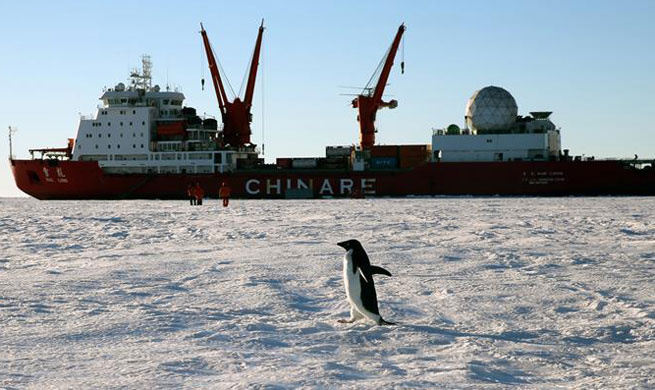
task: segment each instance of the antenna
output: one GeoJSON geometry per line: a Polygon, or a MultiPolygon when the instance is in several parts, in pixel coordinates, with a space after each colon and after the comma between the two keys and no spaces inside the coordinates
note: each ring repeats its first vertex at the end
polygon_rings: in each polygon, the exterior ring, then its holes
{"type": "Polygon", "coordinates": [[[12,134],[18,131],[18,129],[14,127],[8,126],[9,146],[9,159],[12,160],[13,160],[14,156],[13,157],[12,138],[12,134]]]}
{"type": "Polygon", "coordinates": [[[152,63],[149,55],[142,55],[142,67],[141,72],[136,68],[133,69],[130,75],[134,88],[138,89],[151,90],[152,70],[152,63]]]}

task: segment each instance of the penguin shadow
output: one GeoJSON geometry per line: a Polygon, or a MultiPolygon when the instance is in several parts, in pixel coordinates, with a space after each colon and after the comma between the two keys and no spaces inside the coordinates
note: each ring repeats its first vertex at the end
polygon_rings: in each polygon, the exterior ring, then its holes
{"type": "Polygon", "coordinates": [[[476,339],[483,339],[495,341],[499,341],[534,344],[544,344],[537,341],[546,334],[551,335],[556,332],[545,330],[536,332],[517,330],[511,330],[500,333],[481,333],[466,331],[460,331],[442,326],[415,324],[399,322],[395,326],[402,330],[417,333],[421,333],[433,336],[440,336],[439,340],[446,344],[452,343],[461,338],[476,339]]]}

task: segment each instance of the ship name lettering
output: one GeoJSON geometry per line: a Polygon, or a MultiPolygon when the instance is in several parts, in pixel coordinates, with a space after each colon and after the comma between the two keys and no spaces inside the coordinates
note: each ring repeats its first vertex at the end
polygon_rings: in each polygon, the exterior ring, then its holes
{"type": "Polygon", "coordinates": [[[251,195],[255,195],[259,194],[260,190],[259,189],[260,181],[256,179],[251,179],[246,182],[245,188],[247,193],[251,195]],[[252,185],[256,186],[253,190],[252,185]]]}
{"type": "Polygon", "coordinates": [[[365,194],[370,195],[374,195],[376,192],[374,187],[376,180],[375,178],[367,179],[362,178],[364,179],[361,179],[361,183],[362,193],[365,194]]]}
{"type": "Polygon", "coordinates": [[[271,189],[275,189],[278,195],[281,193],[281,182],[280,178],[275,180],[275,185],[272,185],[270,179],[266,179],[266,193],[267,195],[271,195],[271,189]]]}
{"type": "Polygon", "coordinates": [[[352,194],[352,188],[355,182],[351,179],[340,179],[340,194],[344,195],[345,193],[346,195],[346,189],[350,195],[351,192],[352,194]]]}
{"type": "Polygon", "coordinates": [[[332,187],[328,179],[324,179],[324,181],[319,192],[320,195],[324,194],[327,192],[332,195],[334,194],[332,187]]]}
{"type": "MultiPolygon", "coordinates": [[[[297,179],[266,179],[265,184],[266,185],[265,192],[266,195],[282,195],[285,190],[294,189],[314,189],[314,179],[297,179]]],[[[335,195],[335,189],[338,190],[339,195],[345,195],[352,194],[355,187],[355,180],[350,178],[342,178],[333,180],[326,178],[322,180],[320,189],[318,195],[335,195]]],[[[245,190],[248,195],[260,195],[264,189],[262,180],[256,179],[250,179],[245,182],[245,190]]],[[[375,186],[376,182],[376,178],[362,178],[359,182],[362,194],[369,195],[375,195],[376,191],[375,186]]]]}

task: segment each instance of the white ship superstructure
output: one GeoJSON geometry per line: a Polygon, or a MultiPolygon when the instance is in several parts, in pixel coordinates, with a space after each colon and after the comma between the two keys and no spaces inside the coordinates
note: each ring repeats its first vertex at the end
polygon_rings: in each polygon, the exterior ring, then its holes
{"type": "Polygon", "coordinates": [[[467,128],[462,129],[453,124],[444,129],[434,130],[432,138],[433,161],[452,162],[517,161],[550,161],[559,159],[561,151],[561,139],[559,130],[549,119],[551,112],[530,112],[531,116],[524,117],[518,116],[517,104],[511,94],[501,87],[489,86],[475,92],[469,100],[467,105],[465,119],[467,128]]]}
{"type": "Polygon", "coordinates": [[[202,119],[196,115],[195,109],[183,106],[185,95],[178,91],[164,91],[157,85],[151,86],[151,64],[148,56],[143,56],[142,70],[132,72],[130,87],[120,83],[113,88],[105,91],[101,97],[102,104],[92,117],[81,117],[72,155],[72,160],[87,161],[97,161],[105,173],[124,174],[143,173],[160,174],[228,172],[235,169],[239,159],[250,160],[257,159],[258,153],[253,145],[237,148],[224,148],[220,144],[220,129],[216,120],[210,117],[202,119]]]}

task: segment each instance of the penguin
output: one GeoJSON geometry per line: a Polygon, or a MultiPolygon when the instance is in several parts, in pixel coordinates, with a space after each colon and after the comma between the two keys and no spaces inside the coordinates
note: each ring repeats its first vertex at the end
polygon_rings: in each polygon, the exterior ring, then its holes
{"type": "Polygon", "coordinates": [[[347,320],[339,320],[340,323],[350,323],[363,318],[367,318],[375,322],[379,325],[394,325],[396,324],[384,320],[379,313],[378,304],[373,277],[374,274],[380,274],[392,276],[390,272],[381,267],[371,265],[368,257],[364,249],[358,240],[353,239],[341,242],[336,244],[347,251],[343,261],[343,274],[346,293],[348,301],[351,306],[351,317],[347,320]]]}

